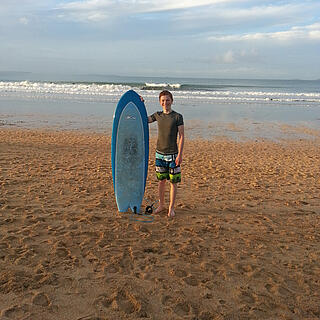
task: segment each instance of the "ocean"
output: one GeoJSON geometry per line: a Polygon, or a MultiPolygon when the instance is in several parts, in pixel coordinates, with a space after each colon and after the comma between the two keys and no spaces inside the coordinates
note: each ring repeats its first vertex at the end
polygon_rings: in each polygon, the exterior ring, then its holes
{"type": "MultiPolygon", "coordinates": [[[[84,130],[107,133],[111,133],[113,113],[117,102],[123,93],[130,89],[134,89],[144,98],[148,114],[161,110],[158,101],[159,92],[164,89],[170,90],[174,97],[173,109],[183,114],[185,121],[186,132],[191,138],[195,137],[210,138],[218,136],[223,136],[237,139],[250,138],[311,138],[319,134],[320,126],[320,80],[262,80],[226,79],[173,78],[85,75],[74,77],[46,77],[27,74],[22,78],[13,79],[0,74],[0,126],[7,127],[32,128],[45,128],[59,130],[84,130]]],[[[156,126],[150,125],[151,134],[156,134],[156,126]]]]}

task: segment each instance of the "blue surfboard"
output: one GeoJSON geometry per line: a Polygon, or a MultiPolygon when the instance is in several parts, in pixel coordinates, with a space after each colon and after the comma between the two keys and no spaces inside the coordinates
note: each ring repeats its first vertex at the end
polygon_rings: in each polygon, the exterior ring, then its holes
{"type": "Polygon", "coordinates": [[[121,97],[116,107],[113,119],[111,155],[112,159],[112,171],[115,197],[119,212],[125,212],[130,208],[132,212],[139,213],[144,194],[148,169],[149,147],[149,132],[147,114],[144,103],[141,100],[139,95],[134,90],[129,90],[121,97]]]}

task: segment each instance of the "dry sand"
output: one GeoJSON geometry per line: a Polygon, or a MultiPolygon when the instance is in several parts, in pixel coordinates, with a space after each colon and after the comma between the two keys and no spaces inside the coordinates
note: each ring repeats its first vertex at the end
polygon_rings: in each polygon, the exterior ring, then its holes
{"type": "MultiPolygon", "coordinates": [[[[320,319],[320,200],[320,139],[276,142],[264,141],[236,142],[216,139],[211,141],[195,140],[186,142],[183,168],[183,181],[179,186],[175,219],[168,219],[165,212],[154,217],[153,223],[131,222],[128,213],[118,215],[114,198],[110,159],[110,138],[99,134],[29,130],[0,129],[0,319],[90,320],[117,319],[320,319]]],[[[150,169],[145,198],[156,200],[157,186],[154,175],[153,151],[155,143],[151,141],[150,169]]]]}

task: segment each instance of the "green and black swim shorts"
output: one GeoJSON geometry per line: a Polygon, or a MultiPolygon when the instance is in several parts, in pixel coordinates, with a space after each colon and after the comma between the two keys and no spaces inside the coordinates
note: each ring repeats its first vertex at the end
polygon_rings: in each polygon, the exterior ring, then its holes
{"type": "Polygon", "coordinates": [[[173,154],[165,155],[158,152],[156,152],[156,172],[157,178],[158,180],[162,180],[166,179],[171,181],[169,182],[176,183],[181,182],[181,170],[180,166],[177,166],[175,162],[176,159],[178,154],[173,154]]]}

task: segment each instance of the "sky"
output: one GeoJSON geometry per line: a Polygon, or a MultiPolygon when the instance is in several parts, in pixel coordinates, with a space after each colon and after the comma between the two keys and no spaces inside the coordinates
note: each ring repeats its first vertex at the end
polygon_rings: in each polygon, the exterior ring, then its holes
{"type": "Polygon", "coordinates": [[[251,0],[74,0],[0,0],[0,72],[22,72],[64,74],[112,74],[117,75],[175,77],[297,79],[320,79],[320,0],[277,1],[251,0]]]}

